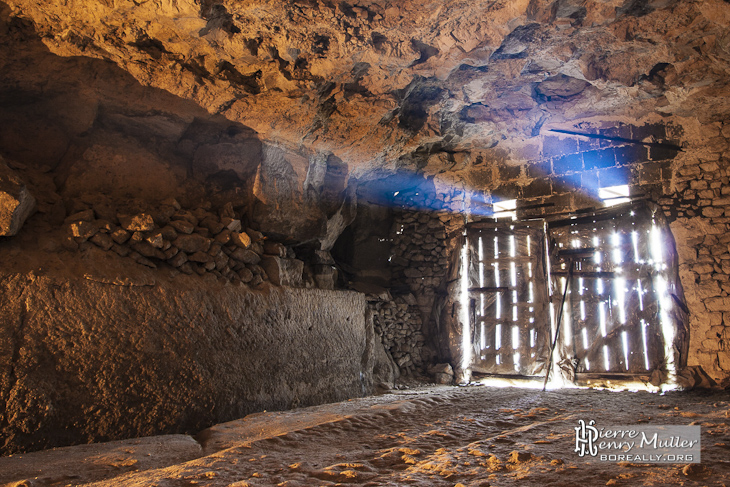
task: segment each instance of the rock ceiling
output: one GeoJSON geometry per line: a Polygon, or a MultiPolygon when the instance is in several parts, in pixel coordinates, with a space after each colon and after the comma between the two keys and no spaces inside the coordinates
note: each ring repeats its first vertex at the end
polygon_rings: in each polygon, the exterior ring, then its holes
{"type": "Polygon", "coordinates": [[[358,172],[371,167],[392,167],[414,159],[408,155],[438,151],[469,154],[494,148],[506,151],[512,161],[528,160],[521,149],[549,128],[578,128],[580,122],[620,120],[696,119],[701,123],[725,119],[730,110],[727,96],[730,61],[730,5],[720,0],[495,0],[489,1],[369,0],[333,2],[326,0],[102,0],[6,0],[13,15],[30,20],[45,45],[56,55],[108,58],[143,83],[193,101],[209,111],[255,129],[265,140],[336,154],[358,172]]]}

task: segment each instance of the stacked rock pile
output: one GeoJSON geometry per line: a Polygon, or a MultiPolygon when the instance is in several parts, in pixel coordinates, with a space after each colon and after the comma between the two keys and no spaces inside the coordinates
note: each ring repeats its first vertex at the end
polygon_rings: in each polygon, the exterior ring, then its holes
{"type": "Polygon", "coordinates": [[[391,260],[395,276],[399,277],[401,281],[407,283],[412,292],[419,293],[425,289],[434,289],[439,285],[445,274],[447,266],[446,234],[445,225],[452,218],[448,213],[440,214],[411,211],[405,210],[396,220],[391,231],[393,239],[393,256],[391,260]]]}
{"type": "Polygon", "coordinates": [[[422,369],[426,359],[423,352],[426,339],[422,329],[422,321],[417,306],[411,305],[408,301],[414,301],[413,295],[406,297],[396,297],[391,301],[370,303],[373,313],[376,334],[380,337],[385,349],[399,367],[401,374],[410,375],[417,369],[422,369]]]}
{"type": "Polygon", "coordinates": [[[143,212],[132,214],[118,214],[115,220],[97,219],[93,208],[73,214],[66,219],[69,235],[67,246],[75,247],[88,241],[107,251],[112,251],[121,256],[134,259],[138,263],[155,269],[162,261],[185,274],[203,274],[210,273],[233,282],[240,282],[255,286],[270,278],[274,284],[301,285],[304,262],[296,260],[292,250],[279,243],[266,240],[261,232],[243,227],[231,204],[225,205],[218,214],[201,207],[193,210],[183,209],[175,199],[167,200],[153,212],[143,212]]]}

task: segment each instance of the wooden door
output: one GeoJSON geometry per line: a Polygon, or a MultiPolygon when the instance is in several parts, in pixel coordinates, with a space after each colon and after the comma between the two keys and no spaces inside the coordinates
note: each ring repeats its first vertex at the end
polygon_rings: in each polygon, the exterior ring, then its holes
{"type": "Polygon", "coordinates": [[[571,252],[582,249],[592,249],[588,258],[575,259],[562,319],[558,355],[575,361],[575,372],[606,374],[644,374],[665,364],[667,351],[666,343],[671,343],[675,325],[667,316],[669,306],[667,288],[671,280],[667,274],[670,247],[664,241],[663,229],[655,219],[655,215],[646,205],[635,204],[602,211],[590,216],[549,223],[549,236],[553,246],[552,271],[555,293],[561,297],[567,283],[571,252]]]}
{"type": "Polygon", "coordinates": [[[468,265],[471,331],[474,354],[472,370],[484,373],[505,375],[532,376],[544,373],[544,365],[547,360],[549,335],[549,317],[547,313],[547,282],[545,270],[545,235],[543,222],[482,222],[470,224],[467,233],[469,265],[468,265]]]}

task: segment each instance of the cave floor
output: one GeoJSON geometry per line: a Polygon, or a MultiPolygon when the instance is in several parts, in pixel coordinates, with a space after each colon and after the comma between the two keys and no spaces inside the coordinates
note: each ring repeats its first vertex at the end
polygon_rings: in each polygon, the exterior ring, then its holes
{"type": "Polygon", "coordinates": [[[192,438],[184,435],[171,435],[65,448],[0,458],[0,485],[182,486],[289,486],[342,485],[502,486],[675,485],[730,485],[730,391],[701,391],[657,393],[569,389],[544,392],[518,388],[423,386],[339,403],[282,412],[265,412],[213,427],[192,438]],[[595,419],[598,425],[701,425],[702,464],[655,464],[590,461],[575,454],[575,429],[579,419],[595,419]]]}

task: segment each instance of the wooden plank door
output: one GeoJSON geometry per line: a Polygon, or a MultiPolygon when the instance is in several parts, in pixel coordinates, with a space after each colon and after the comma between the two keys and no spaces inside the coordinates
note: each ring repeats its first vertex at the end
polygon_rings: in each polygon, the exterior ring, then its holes
{"type": "Polygon", "coordinates": [[[470,306],[474,355],[472,370],[479,372],[504,375],[533,376],[543,373],[548,352],[549,330],[549,318],[547,314],[547,283],[545,269],[545,245],[544,222],[482,223],[471,224],[468,230],[468,239],[470,306]]]}

